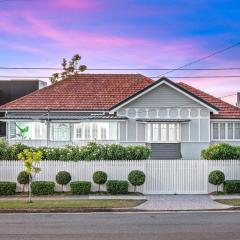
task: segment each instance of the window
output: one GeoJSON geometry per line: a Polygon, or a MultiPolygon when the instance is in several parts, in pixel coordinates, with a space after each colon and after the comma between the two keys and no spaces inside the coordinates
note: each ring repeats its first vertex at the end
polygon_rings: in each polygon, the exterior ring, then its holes
{"type": "Polygon", "coordinates": [[[240,123],[235,123],[235,139],[240,139],[240,123]]]}
{"type": "Polygon", "coordinates": [[[159,141],[160,138],[159,133],[159,124],[153,124],[153,135],[152,140],[155,141],[159,141]]]}
{"type": "Polygon", "coordinates": [[[166,123],[149,123],[147,126],[147,137],[148,141],[159,142],[174,142],[179,141],[179,124],[175,123],[170,123],[172,124],[166,123]],[[151,132],[152,130],[152,134],[151,136],[151,132]]]}
{"type": "Polygon", "coordinates": [[[51,137],[52,135],[51,139],[55,141],[69,141],[70,139],[70,124],[66,123],[67,124],[63,123],[52,123],[51,126],[51,137]]]}
{"type": "Polygon", "coordinates": [[[220,139],[225,139],[225,123],[220,123],[220,139]]]}
{"type": "Polygon", "coordinates": [[[218,123],[213,123],[213,139],[219,139],[219,137],[218,132],[219,134],[218,127],[218,123]]]}
{"type": "Polygon", "coordinates": [[[233,123],[228,123],[228,139],[233,139],[233,123]]]}
{"type": "Polygon", "coordinates": [[[117,140],[118,136],[118,123],[116,122],[83,122],[78,124],[74,124],[74,136],[75,140],[117,140]]]}
{"type": "Polygon", "coordinates": [[[215,140],[224,140],[228,139],[231,140],[240,139],[240,122],[213,122],[212,125],[212,139],[215,140]]]}
{"type": "Polygon", "coordinates": [[[167,124],[160,124],[161,126],[161,141],[167,141],[167,124]]]}
{"type": "Polygon", "coordinates": [[[9,129],[9,134],[10,138],[29,140],[31,139],[34,140],[39,140],[46,139],[47,133],[47,127],[45,123],[39,122],[31,122],[19,121],[17,122],[10,122],[9,129]]]}

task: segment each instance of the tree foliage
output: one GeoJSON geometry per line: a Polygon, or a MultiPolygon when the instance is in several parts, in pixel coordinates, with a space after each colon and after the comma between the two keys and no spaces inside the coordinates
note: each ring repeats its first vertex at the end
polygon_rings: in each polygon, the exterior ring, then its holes
{"type": "Polygon", "coordinates": [[[79,62],[81,60],[81,56],[79,54],[75,54],[70,61],[67,61],[64,57],[62,63],[63,71],[60,73],[54,73],[50,78],[51,83],[53,84],[61,80],[63,80],[69,76],[74,75],[78,74],[77,73],[85,71],[87,68],[87,66],[85,65],[80,65],[79,62]]]}

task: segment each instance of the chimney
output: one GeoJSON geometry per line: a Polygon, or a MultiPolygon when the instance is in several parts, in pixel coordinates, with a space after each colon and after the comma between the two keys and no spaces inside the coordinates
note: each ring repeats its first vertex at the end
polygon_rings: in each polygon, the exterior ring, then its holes
{"type": "Polygon", "coordinates": [[[237,105],[236,103],[237,107],[239,107],[240,109],[240,92],[237,92],[237,105]]]}

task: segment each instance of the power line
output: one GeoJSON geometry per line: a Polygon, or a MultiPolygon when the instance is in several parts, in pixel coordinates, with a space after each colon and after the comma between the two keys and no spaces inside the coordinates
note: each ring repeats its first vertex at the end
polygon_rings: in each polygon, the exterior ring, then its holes
{"type": "MultiPolygon", "coordinates": [[[[176,70],[173,68],[89,68],[85,70],[88,71],[110,71],[108,70],[127,71],[131,70],[134,71],[148,71],[167,70],[176,70]]],[[[62,68],[52,67],[0,67],[0,70],[63,70],[62,68]]],[[[208,70],[212,71],[235,70],[240,70],[240,67],[229,67],[225,68],[186,68],[182,68],[177,70],[184,71],[208,71],[208,70]]]]}
{"type": "Polygon", "coordinates": [[[185,67],[190,66],[194,64],[199,62],[216,55],[224,52],[235,47],[239,46],[240,44],[240,42],[238,42],[234,44],[229,46],[216,51],[210,54],[193,61],[189,63],[183,65],[179,67],[166,72],[156,77],[160,77],[162,76],[170,73],[174,71],[179,70],[185,67]]]}
{"type": "MultiPolygon", "coordinates": [[[[168,77],[171,79],[172,78],[178,78],[182,79],[187,78],[185,79],[198,78],[240,78],[240,75],[231,75],[227,76],[172,76],[168,77]]],[[[44,78],[48,79],[50,77],[48,76],[19,76],[5,75],[1,75],[0,78],[29,78],[33,79],[34,77],[34,79],[39,78],[44,78]]],[[[157,78],[157,79],[160,77],[153,76],[151,77],[151,75],[149,78],[157,78]]]]}

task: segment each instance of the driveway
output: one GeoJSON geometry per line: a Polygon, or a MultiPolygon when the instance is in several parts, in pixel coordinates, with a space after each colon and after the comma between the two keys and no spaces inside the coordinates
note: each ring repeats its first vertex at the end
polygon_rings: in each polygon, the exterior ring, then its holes
{"type": "Polygon", "coordinates": [[[231,206],[218,203],[214,201],[207,195],[147,195],[146,197],[147,201],[144,203],[136,207],[137,209],[142,210],[163,210],[161,211],[170,210],[206,210],[223,209],[227,209],[231,207],[231,206]]]}

